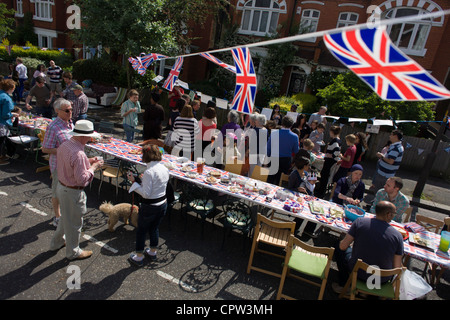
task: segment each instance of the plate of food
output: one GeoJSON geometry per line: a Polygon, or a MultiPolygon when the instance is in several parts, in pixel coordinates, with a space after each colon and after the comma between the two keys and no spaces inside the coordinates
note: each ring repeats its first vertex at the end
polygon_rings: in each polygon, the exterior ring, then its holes
{"type": "Polygon", "coordinates": [[[418,233],[410,233],[409,236],[409,241],[414,244],[424,247],[434,250],[437,249],[437,246],[432,239],[427,237],[426,235],[418,233]]]}
{"type": "Polygon", "coordinates": [[[176,166],[174,163],[170,162],[165,162],[164,165],[167,169],[171,170],[175,168],[176,166]]]}
{"type": "Polygon", "coordinates": [[[138,154],[142,154],[142,149],[133,149],[128,152],[131,154],[136,154],[134,155],[138,154]]]}
{"type": "Polygon", "coordinates": [[[311,201],[309,204],[311,212],[314,214],[317,214],[324,215],[325,213],[323,206],[319,201],[311,201]]]}
{"type": "Polygon", "coordinates": [[[329,210],[330,214],[331,217],[338,218],[342,218],[344,214],[344,210],[342,208],[335,206],[331,206],[329,210]]]}
{"type": "Polygon", "coordinates": [[[194,179],[198,177],[198,173],[194,171],[190,171],[186,173],[185,176],[189,178],[194,179]]]}
{"type": "Polygon", "coordinates": [[[217,179],[220,179],[221,175],[221,172],[216,170],[214,170],[210,172],[209,173],[208,175],[217,179]]]}
{"type": "Polygon", "coordinates": [[[181,169],[181,171],[186,172],[190,171],[194,169],[194,166],[191,164],[186,164],[188,165],[184,165],[181,169]]]}
{"type": "Polygon", "coordinates": [[[219,180],[215,178],[210,176],[211,177],[207,177],[205,180],[207,183],[212,184],[216,184],[219,180]]]}
{"type": "Polygon", "coordinates": [[[394,225],[390,225],[393,227],[398,231],[399,231],[403,238],[403,240],[405,240],[409,238],[409,232],[402,227],[400,226],[394,225]]]}
{"type": "Polygon", "coordinates": [[[236,193],[240,193],[242,192],[242,188],[241,188],[238,186],[229,186],[228,189],[230,192],[236,193]]]}
{"type": "Polygon", "coordinates": [[[189,161],[189,159],[185,157],[180,157],[175,160],[179,163],[184,163],[189,161]]]}

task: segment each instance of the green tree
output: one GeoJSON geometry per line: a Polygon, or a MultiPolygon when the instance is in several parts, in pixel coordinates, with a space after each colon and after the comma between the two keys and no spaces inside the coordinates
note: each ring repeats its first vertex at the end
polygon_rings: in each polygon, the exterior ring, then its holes
{"type": "Polygon", "coordinates": [[[13,16],[15,12],[13,9],[7,9],[7,7],[5,3],[0,3],[0,39],[2,39],[6,37],[14,31],[12,28],[14,24],[14,20],[13,16]]]}
{"type": "MultiPolygon", "coordinates": [[[[381,99],[370,87],[361,80],[352,72],[346,72],[338,75],[330,85],[322,89],[318,89],[317,97],[322,98],[324,104],[326,104],[331,115],[346,117],[356,117],[369,119],[375,117],[379,119],[408,120],[430,121],[434,119],[433,103],[424,101],[414,102],[416,101],[389,101],[381,99]]],[[[415,134],[418,125],[405,125],[405,132],[408,131],[408,134],[415,134]]]]}

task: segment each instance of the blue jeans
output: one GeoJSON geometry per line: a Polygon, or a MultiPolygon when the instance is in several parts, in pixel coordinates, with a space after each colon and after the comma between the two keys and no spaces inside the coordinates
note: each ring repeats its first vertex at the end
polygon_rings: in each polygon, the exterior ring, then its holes
{"type": "Polygon", "coordinates": [[[159,239],[159,227],[160,223],[166,212],[167,208],[167,201],[163,205],[157,206],[141,203],[140,205],[138,219],[138,225],[136,233],[136,253],[142,253],[145,247],[146,235],[149,234],[150,240],[150,247],[155,249],[158,245],[159,239]]]}
{"type": "Polygon", "coordinates": [[[126,124],[123,124],[123,127],[126,134],[126,141],[132,143],[134,139],[134,130],[133,132],[134,127],[126,124]]]}
{"type": "Polygon", "coordinates": [[[19,79],[18,94],[18,98],[20,102],[20,98],[21,100],[22,98],[24,87],[24,82],[28,79],[19,79]]]}

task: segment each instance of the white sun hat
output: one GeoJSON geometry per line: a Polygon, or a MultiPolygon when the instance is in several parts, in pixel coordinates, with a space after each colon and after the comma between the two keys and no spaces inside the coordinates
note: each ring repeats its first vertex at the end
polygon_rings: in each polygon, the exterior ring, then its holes
{"type": "Polygon", "coordinates": [[[92,122],[88,120],[78,120],[75,125],[74,129],[73,130],[70,134],[73,136],[81,136],[96,137],[100,137],[100,134],[94,131],[94,126],[92,122]]]}

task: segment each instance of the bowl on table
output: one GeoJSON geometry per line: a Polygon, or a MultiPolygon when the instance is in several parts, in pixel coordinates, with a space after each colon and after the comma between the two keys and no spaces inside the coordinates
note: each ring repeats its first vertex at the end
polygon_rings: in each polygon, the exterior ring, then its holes
{"type": "Polygon", "coordinates": [[[344,208],[345,217],[352,222],[361,217],[364,217],[365,215],[365,211],[362,209],[354,205],[346,205],[344,208]]]}

